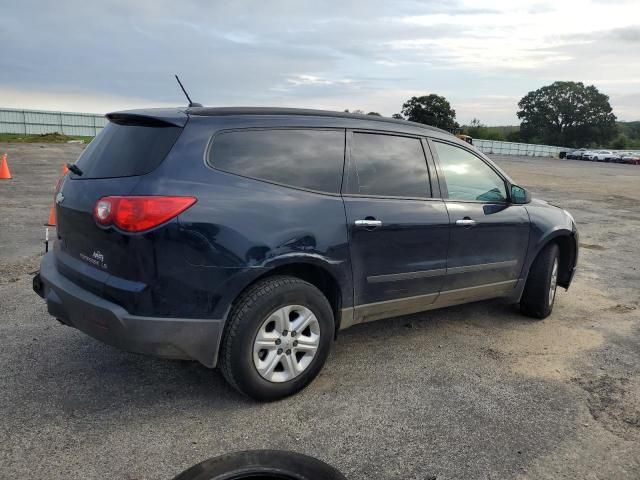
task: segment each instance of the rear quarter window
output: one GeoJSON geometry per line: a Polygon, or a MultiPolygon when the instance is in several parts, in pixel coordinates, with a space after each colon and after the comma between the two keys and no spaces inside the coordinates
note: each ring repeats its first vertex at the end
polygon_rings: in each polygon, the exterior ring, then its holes
{"type": "Polygon", "coordinates": [[[238,175],[299,188],[331,193],[340,193],[344,158],[345,130],[301,129],[261,129],[259,130],[241,130],[221,132],[214,137],[208,156],[208,163],[214,168],[238,175]]]}

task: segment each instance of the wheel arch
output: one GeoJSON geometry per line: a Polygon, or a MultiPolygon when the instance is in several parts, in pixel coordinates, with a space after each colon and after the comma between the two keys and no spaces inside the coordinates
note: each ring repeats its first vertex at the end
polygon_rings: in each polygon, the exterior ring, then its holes
{"type": "Polygon", "coordinates": [[[333,312],[336,334],[340,327],[342,309],[344,304],[349,301],[348,290],[349,286],[344,283],[345,279],[339,277],[339,273],[328,262],[315,258],[295,257],[273,263],[250,281],[236,294],[231,306],[245,291],[257,282],[273,276],[292,276],[308,282],[320,290],[330,303],[333,312]]]}
{"type": "Polygon", "coordinates": [[[572,277],[573,270],[577,262],[578,247],[576,233],[567,229],[562,228],[554,230],[543,237],[539,241],[529,263],[527,271],[528,272],[533,262],[544,248],[553,243],[557,244],[559,248],[559,261],[558,284],[565,289],[569,287],[572,277]]]}

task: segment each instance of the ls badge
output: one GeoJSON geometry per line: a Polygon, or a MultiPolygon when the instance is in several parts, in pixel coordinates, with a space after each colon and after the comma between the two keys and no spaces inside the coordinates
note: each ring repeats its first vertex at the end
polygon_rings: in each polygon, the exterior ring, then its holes
{"type": "Polygon", "coordinates": [[[91,257],[83,253],[80,253],[80,258],[85,261],[91,264],[101,268],[105,270],[108,268],[105,262],[105,256],[99,251],[97,250],[93,252],[91,257]]]}

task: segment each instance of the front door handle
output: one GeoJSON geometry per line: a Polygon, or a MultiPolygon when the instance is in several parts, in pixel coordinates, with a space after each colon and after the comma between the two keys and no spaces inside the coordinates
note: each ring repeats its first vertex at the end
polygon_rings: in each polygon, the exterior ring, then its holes
{"type": "Polygon", "coordinates": [[[382,226],[382,221],[373,219],[361,219],[359,220],[355,220],[355,226],[359,227],[363,227],[368,229],[372,229],[377,228],[382,226]]]}
{"type": "Polygon", "coordinates": [[[466,218],[462,219],[456,220],[456,225],[460,226],[464,226],[467,227],[476,225],[476,221],[469,218],[466,218]]]}

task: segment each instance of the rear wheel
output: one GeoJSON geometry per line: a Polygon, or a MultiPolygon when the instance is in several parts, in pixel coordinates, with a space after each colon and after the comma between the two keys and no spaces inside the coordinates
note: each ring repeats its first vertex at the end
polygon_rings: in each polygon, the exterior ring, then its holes
{"type": "Polygon", "coordinates": [[[332,310],[326,297],[314,286],[295,277],[277,276],[259,281],[240,296],[232,310],[220,354],[220,364],[223,375],[232,386],[249,397],[259,400],[275,400],[296,393],[312,381],[322,368],[328,355],[334,328],[334,320],[332,310]]]}
{"type": "Polygon", "coordinates": [[[552,243],[543,248],[536,258],[531,266],[520,303],[520,310],[525,315],[536,318],[543,319],[549,316],[553,309],[556,295],[559,266],[559,249],[556,243],[552,243]]]}

